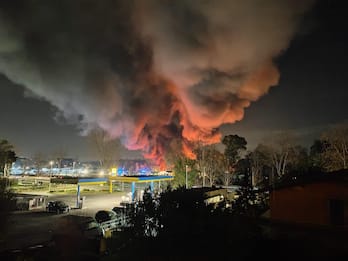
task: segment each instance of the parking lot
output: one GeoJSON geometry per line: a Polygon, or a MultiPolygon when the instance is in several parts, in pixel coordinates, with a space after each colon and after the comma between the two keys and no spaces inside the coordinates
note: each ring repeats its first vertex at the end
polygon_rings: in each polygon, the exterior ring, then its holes
{"type": "MultiPolygon", "coordinates": [[[[11,214],[6,241],[2,244],[0,244],[0,252],[5,250],[14,249],[20,249],[45,243],[51,241],[52,231],[55,224],[60,217],[67,214],[60,214],[48,213],[44,210],[37,210],[33,211],[29,211],[15,212],[11,214]]],[[[103,194],[99,194],[81,195],[85,197],[84,203],[81,210],[76,208],[76,195],[53,195],[48,197],[47,201],[61,200],[68,204],[71,208],[70,214],[94,217],[96,212],[99,210],[110,210],[114,207],[119,205],[123,197],[127,193],[105,193],[103,194]]]]}

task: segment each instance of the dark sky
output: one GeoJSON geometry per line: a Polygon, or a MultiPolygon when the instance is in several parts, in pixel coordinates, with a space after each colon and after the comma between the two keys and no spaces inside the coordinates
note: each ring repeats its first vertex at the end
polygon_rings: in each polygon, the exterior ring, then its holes
{"type": "MultiPolygon", "coordinates": [[[[325,1],[318,1],[315,5],[305,16],[294,39],[290,43],[290,47],[275,59],[280,72],[279,84],[271,88],[268,93],[250,105],[245,111],[244,119],[232,125],[228,124],[222,127],[223,134],[238,134],[244,136],[252,147],[261,141],[263,137],[275,131],[284,130],[295,130],[301,136],[301,141],[307,145],[311,143],[313,138],[318,137],[321,131],[333,124],[340,123],[347,120],[348,105],[348,95],[346,82],[348,63],[346,46],[348,46],[347,33],[346,11],[344,1],[325,1]]],[[[68,156],[84,159],[92,159],[94,155],[86,139],[80,135],[80,126],[65,123],[61,120],[56,120],[57,109],[44,99],[39,99],[30,95],[23,86],[11,82],[5,75],[1,73],[0,78],[0,138],[6,138],[16,146],[17,154],[24,156],[31,156],[38,152],[50,154],[57,150],[65,150],[68,156]]]]}

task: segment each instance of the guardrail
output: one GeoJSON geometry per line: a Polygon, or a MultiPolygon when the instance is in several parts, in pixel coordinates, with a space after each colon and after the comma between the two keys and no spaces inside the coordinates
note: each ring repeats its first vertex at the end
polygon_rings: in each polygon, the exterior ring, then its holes
{"type": "Polygon", "coordinates": [[[121,230],[121,229],[129,226],[130,222],[130,218],[125,216],[119,216],[118,218],[103,222],[100,224],[106,233],[109,232],[113,232],[121,230]]]}

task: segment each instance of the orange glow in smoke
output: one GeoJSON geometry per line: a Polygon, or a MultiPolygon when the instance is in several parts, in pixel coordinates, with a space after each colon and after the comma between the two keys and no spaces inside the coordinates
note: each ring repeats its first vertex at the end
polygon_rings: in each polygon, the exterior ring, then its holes
{"type": "Polygon", "coordinates": [[[192,159],[196,159],[196,155],[193,153],[192,148],[185,143],[183,143],[182,146],[183,152],[186,157],[192,159]]]}
{"type": "MultiPolygon", "coordinates": [[[[133,127],[126,145],[128,149],[142,150],[145,159],[150,160],[162,170],[166,170],[166,162],[165,158],[167,153],[181,154],[191,159],[197,158],[193,151],[195,144],[199,143],[207,145],[219,143],[221,140],[221,133],[217,130],[222,124],[231,123],[241,120],[244,116],[244,109],[249,106],[251,102],[256,100],[267,92],[271,86],[277,84],[279,77],[279,73],[272,63],[267,63],[254,70],[248,77],[234,94],[238,99],[232,101],[226,100],[226,97],[217,95],[214,99],[224,104],[218,111],[211,111],[203,104],[197,104],[189,97],[187,88],[182,88],[179,82],[174,82],[162,77],[152,75],[150,81],[154,86],[152,90],[157,96],[162,97],[166,100],[170,96],[169,103],[155,104],[154,108],[138,112],[138,118],[133,127]],[[172,133],[167,126],[173,123],[173,117],[178,114],[179,116],[178,120],[174,120],[178,126],[179,133],[172,133]],[[180,146],[172,147],[171,142],[173,140],[179,141],[180,146]]],[[[226,96],[230,93],[226,92],[226,96]]]]}

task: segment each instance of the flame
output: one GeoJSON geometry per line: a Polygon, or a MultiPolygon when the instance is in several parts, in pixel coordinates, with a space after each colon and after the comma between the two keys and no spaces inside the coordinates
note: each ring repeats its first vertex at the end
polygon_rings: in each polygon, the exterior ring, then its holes
{"type": "MultiPolygon", "coordinates": [[[[157,88],[161,88],[161,91],[165,97],[170,97],[171,104],[165,105],[157,111],[153,114],[143,112],[128,134],[125,144],[128,149],[133,150],[142,150],[144,158],[151,161],[162,170],[166,170],[166,154],[173,153],[186,156],[188,158],[193,159],[197,158],[193,151],[196,142],[207,144],[211,144],[220,142],[221,134],[213,128],[205,128],[201,127],[207,120],[203,118],[201,123],[197,122],[193,123],[190,119],[189,109],[183,101],[179,86],[172,81],[160,76],[156,76],[152,75],[151,80],[153,84],[154,92],[158,92],[157,88]],[[178,146],[173,146],[172,143],[173,140],[177,141],[178,146]]],[[[219,126],[220,122],[213,125],[219,126]]]]}

